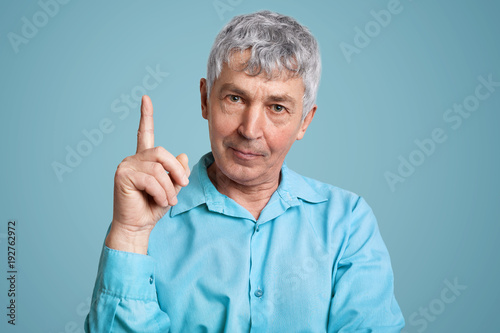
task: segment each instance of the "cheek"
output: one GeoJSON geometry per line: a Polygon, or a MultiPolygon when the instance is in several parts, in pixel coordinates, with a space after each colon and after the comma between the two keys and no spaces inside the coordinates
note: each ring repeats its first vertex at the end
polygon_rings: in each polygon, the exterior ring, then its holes
{"type": "Polygon", "coordinates": [[[238,125],[236,119],[223,113],[215,111],[217,113],[212,113],[212,117],[210,117],[209,126],[210,131],[212,139],[221,139],[234,133],[238,125]]]}
{"type": "Polygon", "coordinates": [[[277,131],[268,137],[267,143],[271,150],[277,151],[281,151],[287,149],[292,145],[295,140],[296,136],[295,132],[279,130],[279,128],[277,131]]]}

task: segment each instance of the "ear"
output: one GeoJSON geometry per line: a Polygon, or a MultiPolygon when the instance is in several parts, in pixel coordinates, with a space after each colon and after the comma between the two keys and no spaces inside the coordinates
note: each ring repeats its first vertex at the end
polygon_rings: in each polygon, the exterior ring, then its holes
{"type": "Polygon", "coordinates": [[[205,78],[201,78],[200,81],[200,91],[201,105],[202,115],[204,119],[207,119],[208,115],[207,98],[207,87],[206,80],[205,78]]]}
{"type": "Polygon", "coordinates": [[[305,133],[315,114],[317,107],[316,103],[306,116],[302,122],[300,129],[297,135],[297,140],[301,140],[303,137],[305,133]]]}

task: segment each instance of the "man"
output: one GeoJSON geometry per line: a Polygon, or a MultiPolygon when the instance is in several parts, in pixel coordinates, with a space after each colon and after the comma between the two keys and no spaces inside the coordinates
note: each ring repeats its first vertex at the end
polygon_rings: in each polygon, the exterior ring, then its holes
{"type": "Polygon", "coordinates": [[[267,11],[234,17],[217,36],[209,56],[207,78],[200,81],[202,115],[208,123],[212,151],[202,157],[190,173],[186,154],[173,157],[165,148],[154,146],[152,102],[146,95],[142,101],[136,154],[123,160],[116,170],[113,219],[103,247],[90,311],[85,322],[86,332],[399,332],[404,325],[404,320],[393,293],[393,275],[388,253],[380,234],[372,211],[364,199],[348,191],[301,176],[287,168],[284,159],[295,140],[302,139],[317,110],[315,102],[320,73],[320,60],[317,42],[307,29],[291,18],[267,11]]]}

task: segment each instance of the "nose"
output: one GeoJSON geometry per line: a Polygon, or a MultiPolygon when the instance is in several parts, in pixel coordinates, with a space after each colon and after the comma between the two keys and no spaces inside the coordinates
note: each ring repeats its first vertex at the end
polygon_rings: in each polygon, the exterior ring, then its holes
{"type": "Polygon", "coordinates": [[[238,133],[248,140],[254,140],[260,138],[263,134],[265,123],[265,113],[263,107],[256,105],[249,105],[242,114],[242,117],[238,129],[238,133]]]}

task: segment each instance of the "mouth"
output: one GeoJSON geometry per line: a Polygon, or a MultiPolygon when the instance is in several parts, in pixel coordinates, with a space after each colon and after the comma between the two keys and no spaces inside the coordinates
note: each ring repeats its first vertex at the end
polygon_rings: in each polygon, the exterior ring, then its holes
{"type": "Polygon", "coordinates": [[[230,148],[231,150],[236,157],[240,159],[246,160],[250,160],[258,158],[263,156],[262,154],[255,152],[247,150],[242,150],[231,147],[230,148]]]}

